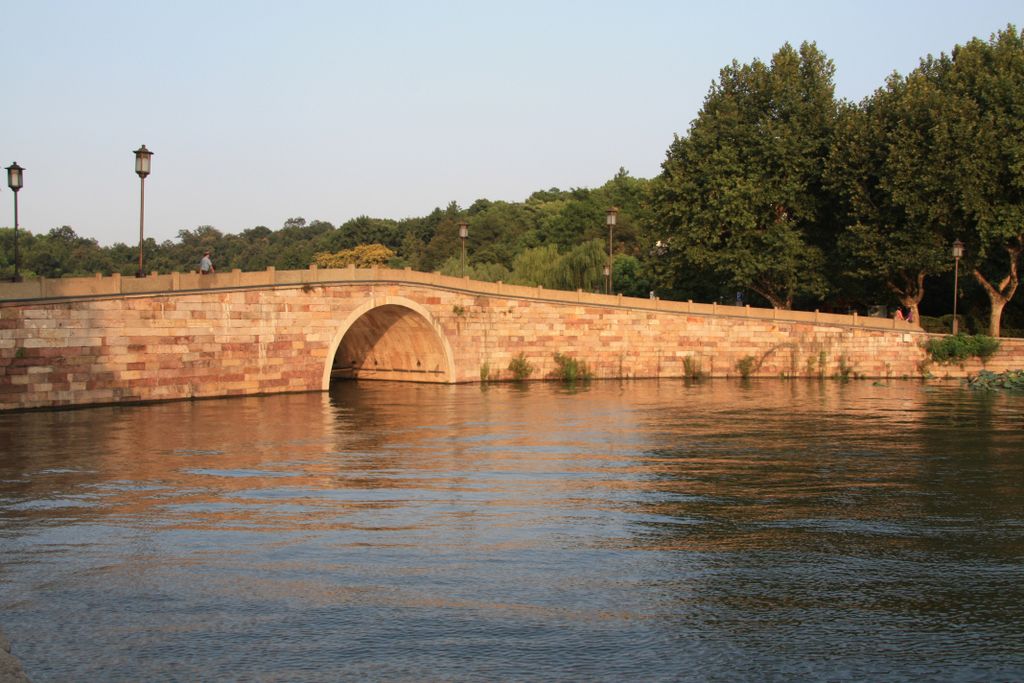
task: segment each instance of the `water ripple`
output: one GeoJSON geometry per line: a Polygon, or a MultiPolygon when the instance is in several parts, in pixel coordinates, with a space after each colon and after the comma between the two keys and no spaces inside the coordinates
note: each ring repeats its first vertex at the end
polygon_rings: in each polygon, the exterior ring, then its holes
{"type": "Polygon", "coordinates": [[[1024,678],[1024,444],[1019,399],[978,396],[952,385],[809,382],[597,382],[570,392],[544,383],[519,386],[339,385],[327,396],[308,394],[1,416],[0,479],[0,621],[33,680],[487,681],[762,680],[1019,680],[1024,678]]]}

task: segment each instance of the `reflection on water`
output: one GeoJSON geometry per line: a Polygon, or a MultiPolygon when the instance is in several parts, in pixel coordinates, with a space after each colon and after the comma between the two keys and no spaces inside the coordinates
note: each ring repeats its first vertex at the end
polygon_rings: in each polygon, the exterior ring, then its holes
{"type": "Polygon", "coordinates": [[[1024,673],[1024,404],[1019,397],[978,396],[953,385],[781,382],[600,382],[574,392],[549,384],[475,386],[344,383],[327,395],[307,394],[0,416],[0,622],[34,680],[208,680],[315,681],[364,678],[395,680],[510,680],[1021,679],[1024,673]]]}

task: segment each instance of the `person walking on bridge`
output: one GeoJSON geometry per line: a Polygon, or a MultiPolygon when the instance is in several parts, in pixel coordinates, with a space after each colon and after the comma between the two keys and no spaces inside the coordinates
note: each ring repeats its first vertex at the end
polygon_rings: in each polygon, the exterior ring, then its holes
{"type": "Polygon", "coordinates": [[[214,273],[215,269],[210,258],[210,251],[206,250],[200,262],[199,269],[200,274],[204,275],[214,273]]]}

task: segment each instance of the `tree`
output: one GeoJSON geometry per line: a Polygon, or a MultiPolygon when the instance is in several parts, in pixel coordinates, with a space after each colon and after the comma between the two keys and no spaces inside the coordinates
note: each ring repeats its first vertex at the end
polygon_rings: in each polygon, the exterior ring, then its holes
{"type": "Polygon", "coordinates": [[[577,245],[565,253],[560,253],[556,245],[552,244],[527,249],[519,253],[514,260],[513,269],[508,278],[510,283],[531,286],[539,285],[549,289],[597,291],[603,291],[603,269],[607,261],[606,244],[601,240],[594,239],[577,245]]]}
{"type": "Polygon", "coordinates": [[[396,255],[392,250],[381,244],[361,244],[353,248],[333,253],[322,252],[314,254],[314,263],[323,268],[342,268],[353,264],[358,268],[366,268],[385,265],[396,255]]]}
{"type": "MultiPolygon", "coordinates": [[[[0,278],[9,279],[13,276],[15,269],[15,258],[14,249],[15,237],[13,228],[0,228],[0,278]]],[[[34,273],[25,270],[24,256],[32,247],[37,238],[29,231],[22,228],[18,230],[19,265],[21,274],[26,277],[31,277],[34,273]]]]}
{"type": "Polygon", "coordinates": [[[856,107],[846,107],[840,117],[825,174],[839,201],[839,211],[844,229],[839,239],[842,266],[846,273],[863,280],[880,281],[920,320],[918,307],[925,293],[925,277],[950,270],[945,234],[948,229],[948,212],[936,210],[934,198],[916,186],[925,177],[933,179],[953,168],[947,159],[933,151],[951,149],[950,132],[944,124],[945,101],[936,84],[919,72],[905,78],[894,74],[884,86],[856,107]]]}
{"type": "Polygon", "coordinates": [[[619,212],[614,232],[614,251],[639,257],[645,253],[641,232],[641,225],[648,222],[645,201],[650,180],[633,178],[625,168],[620,167],[616,175],[597,191],[595,199],[603,206],[602,215],[602,226],[608,208],[613,206],[618,208],[619,212]]]}
{"type": "Polygon", "coordinates": [[[306,269],[313,261],[313,251],[308,241],[304,242],[292,243],[285,246],[275,255],[274,262],[275,269],[281,270],[306,269]]]}
{"type": "Polygon", "coordinates": [[[29,233],[21,232],[19,243],[23,268],[26,273],[32,273],[39,276],[55,278],[66,276],[78,276],[109,271],[113,266],[110,258],[94,239],[77,236],[73,228],[67,225],[51,229],[47,234],[38,236],[33,239],[29,233]]]}
{"type": "Polygon", "coordinates": [[[1003,310],[1019,288],[1021,254],[1024,249],[1024,34],[1009,24],[1006,29],[995,34],[987,41],[975,38],[965,45],[956,47],[941,71],[948,100],[959,105],[951,108],[960,156],[954,186],[970,232],[967,246],[976,248],[971,272],[990,300],[990,335],[999,337],[1003,310]],[[987,254],[1005,253],[1005,269],[998,275],[984,269],[987,254]]]}
{"type": "MultiPolygon", "coordinates": [[[[1024,246],[1024,36],[1011,25],[986,41],[975,39],[945,55],[925,58],[906,79],[891,78],[886,90],[876,94],[880,111],[888,111],[891,118],[883,129],[885,157],[878,187],[884,192],[870,200],[883,202],[871,209],[874,225],[859,228],[866,238],[897,237],[872,246],[865,238],[861,256],[869,256],[889,244],[921,244],[918,258],[904,252],[904,257],[926,272],[949,270],[949,246],[955,238],[967,244],[965,262],[990,302],[989,334],[999,336],[1003,310],[1018,289],[1020,256],[1024,246]],[[1004,269],[995,273],[996,254],[1003,254],[1004,269]],[[945,268],[934,263],[938,259],[946,260],[945,268]]],[[[921,300],[913,285],[901,288],[906,296],[921,300]]],[[[875,260],[874,265],[884,270],[892,267],[875,260]]]]}
{"type": "Polygon", "coordinates": [[[345,222],[336,229],[331,229],[321,234],[316,237],[317,248],[322,251],[336,251],[353,248],[361,244],[381,244],[390,248],[396,248],[402,242],[397,230],[397,222],[392,220],[376,219],[363,215],[345,222]]]}
{"type": "Polygon", "coordinates": [[[557,247],[554,243],[542,246],[525,250],[516,256],[513,263],[512,273],[509,277],[509,283],[530,286],[542,286],[555,289],[554,271],[560,258],[557,247]]]}
{"type": "Polygon", "coordinates": [[[507,267],[511,265],[514,255],[530,245],[531,235],[539,222],[536,210],[525,204],[500,201],[490,202],[484,208],[479,201],[473,204],[478,209],[463,218],[468,221],[469,233],[466,247],[472,261],[499,263],[507,267]]]}
{"type": "Polygon", "coordinates": [[[587,291],[600,290],[604,279],[603,269],[607,263],[606,243],[602,240],[594,239],[577,245],[559,258],[553,265],[552,285],[557,288],[567,290],[581,289],[587,291]]]}
{"type": "MultiPolygon", "coordinates": [[[[470,264],[466,263],[464,275],[474,280],[491,282],[506,281],[511,272],[503,265],[494,263],[480,263],[470,264]]],[[[461,257],[451,256],[440,265],[439,270],[443,275],[455,277],[463,277],[461,257]]]]}
{"type": "Polygon", "coordinates": [[[585,240],[599,239],[606,234],[605,216],[608,206],[601,206],[588,191],[584,198],[571,198],[562,202],[561,210],[548,221],[546,228],[550,241],[562,248],[569,248],[585,240]]]}
{"type": "Polygon", "coordinates": [[[787,43],[773,57],[770,66],[757,60],[746,66],[735,62],[721,70],[687,136],[674,140],[652,189],[652,222],[658,239],[673,241],[676,260],[669,265],[678,275],[692,267],[718,272],[733,286],[752,289],[778,308],[791,308],[796,295],[823,296],[828,288],[824,272],[825,256],[819,245],[829,240],[819,232],[828,223],[829,198],[823,189],[824,164],[837,116],[831,61],[812,43],[803,43],[798,52],[787,43]]]}
{"type": "Polygon", "coordinates": [[[626,296],[647,298],[652,289],[652,284],[645,272],[639,260],[635,257],[624,254],[617,254],[613,262],[613,282],[616,293],[620,293],[626,296]]]}

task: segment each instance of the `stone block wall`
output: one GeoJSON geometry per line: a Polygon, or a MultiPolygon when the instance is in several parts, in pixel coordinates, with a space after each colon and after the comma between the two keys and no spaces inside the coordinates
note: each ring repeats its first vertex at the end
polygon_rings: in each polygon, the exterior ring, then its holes
{"type": "MultiPolygon", "coordinates": [[[[93,294],[112,285],[87,279],[90,291],[70,296],[0,300],[0,410],[318,390],[327,389],[335,350],[354,321],[382,306],[402,306],[424,319],[424,334],[437,334],[423,349],[444,347],[449,368],[436,381],[479,382],[484,368],[489,379],[510,379],[509,362],[521,352],[534,367],[533,380],[553,374],[557,352],[586,363],[596,378],[679,378],[694,370],[713,377],[740,376],[739,363],[746,362],[753,377],[850,376],[881,378],[919,377],[926,371],[938,376],[962,377],[983,367],[977,361],[960,366],[929,366],[921,345],[928,336],[915,326],[883,320],[616,297],[575,292],[557,292],[399,271],[344,271],[260,273],[261,283],[247,282],[247,274],[227,273],[222,286],[211,277],[199,288],[153,292],[93,294]]],[[[1024,367],[1024,340],[1003,340],[1003,350],[986,365],[996,371],[1024,367]]],[[[376,349],[373,356],[386,365],[389,357],[414,360],[421,349],[406,337],[400,350],[376,349]]],[[[185,276],[167,279],[180,287],[185,276]]],[[[62,283],[63,290],[74,291],[73,283],[62,283]]]]}
{"type": "Polygon", "coordinates": [[[295,287],[272,290],[196,293],[179,296],[124,297],[0,307],[0,365],[6,370],[0,380],[0,408],[39,407],[317,390],[321,388],[324,357],[336,331],[335,310],[342,309],[363,293],[352,290],[335,291],[329,302],[295,287]]]}
{"type": "Polygon", "coordinates": [[[921,331],[847,327],[800,322],[591,305],[568,305],[560,302],[465,296],[456,303],[464,313],[455,330],[467,355],[459,370],[459,381],[473,381],[482,365],[487,364],[490,377],[511,378],[507,368],[512,358],[521,352],[536,369],[532,377],[543,378],[556,372],[555,353],[560,353],[585,362],[596,378],[683,377],[689,370],[713,377],[740,376],[739,362],[749,357],[751,376],[776,377],[859,375],[874,377],[920,376],[925,355],[919,345],[925,336],[921,331]]]}

